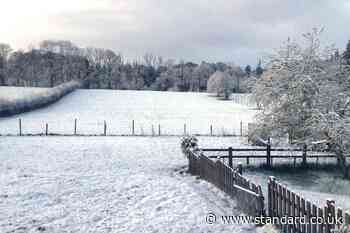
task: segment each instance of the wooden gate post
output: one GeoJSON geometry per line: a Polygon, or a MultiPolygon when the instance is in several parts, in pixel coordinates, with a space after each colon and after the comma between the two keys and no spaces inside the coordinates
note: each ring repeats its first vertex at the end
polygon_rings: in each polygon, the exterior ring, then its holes
{"type": "Polygon", "coordinates": [[[266,153],[266,164],[269,169],[271,166],[271,141],[269,137],[266,150],[267,155],[266,153]]]}
{"type": "Polygon", "coordinates": [[[229,159],[228,157],[229,161],[229,167],[232,168],[233,168],[233,151],[232,147],[230,147],[228,148],[229,152],[228,150],[229,154],[229,159]]]}

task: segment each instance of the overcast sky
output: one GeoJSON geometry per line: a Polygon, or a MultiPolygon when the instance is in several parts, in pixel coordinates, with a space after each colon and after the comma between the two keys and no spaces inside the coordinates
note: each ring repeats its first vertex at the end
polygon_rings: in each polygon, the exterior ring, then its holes
{"type": "Polygon", "coordinates": [[[325,31],[323,37],[327,44],[335,43],[339,48],[343,49],[350,38],[350,1],[345,0],[218,0],[67,0],[0,0],[0,41],[11,44],[15,49],[22,48],[27,48],[29,44],[35,44],[44,39],[59,39],[70,40],[82,47],[89,46],[110,48],[123,54],[127,57],[134,58],[147,52],[151,52],[164,57],[199,62],[203,60],[212,61],[234,62],[240,65],[250,64],[255,65],[259,57],[277,47],[289,37],[296,39],[300,37],[301,33],[309,31],[313,26],[325,26],[325,31]]]}

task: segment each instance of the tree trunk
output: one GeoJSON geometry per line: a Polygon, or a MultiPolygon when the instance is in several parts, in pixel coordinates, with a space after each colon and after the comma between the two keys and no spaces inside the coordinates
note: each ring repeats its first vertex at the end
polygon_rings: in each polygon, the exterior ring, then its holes
{"type": "Polygon", "coordinates": [[[338,163],[338,164],[340,167],[345,179],[350,179],[350,174],[349,167],[347,165],[346,161],[346,157],[344,155],[343,151],[339,149],[335,149],[334,151],[336,155],[338,163]]]}

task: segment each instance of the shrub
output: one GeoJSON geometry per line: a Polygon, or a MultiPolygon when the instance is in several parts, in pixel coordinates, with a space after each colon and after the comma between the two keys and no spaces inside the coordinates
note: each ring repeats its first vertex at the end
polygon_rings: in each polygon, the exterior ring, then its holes
{"type": "Polygon", "coordinates": [[[186,136],[181,139],[181,148],[183,153],[187,156],[189,150],[194,150],[198,149],[198,139],[196,137],[192,136],[186,136]]]}

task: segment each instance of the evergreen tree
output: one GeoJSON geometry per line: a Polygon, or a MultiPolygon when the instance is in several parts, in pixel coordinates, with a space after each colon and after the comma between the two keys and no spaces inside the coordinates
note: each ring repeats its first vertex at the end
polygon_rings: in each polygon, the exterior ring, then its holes
{"type": "Polygon", "coordinates": [[[263,68],[261,66],[261,61],[260,59],[256,69],[256,74],[259,78],[263,73],[263,68]]]}
{"type": "Polygon", "coordinates": [[[347,44],[345,52],[343,54],[343,58],[346,62],[346,63],[350,65],[350,39],[347,44]]]}
{"type": "Polygon", "coordinates": [[[248,77],[250,77],[251,73],[251,66],[249,65],[248,64],[245,68],[245,72],[248,77]]]}

